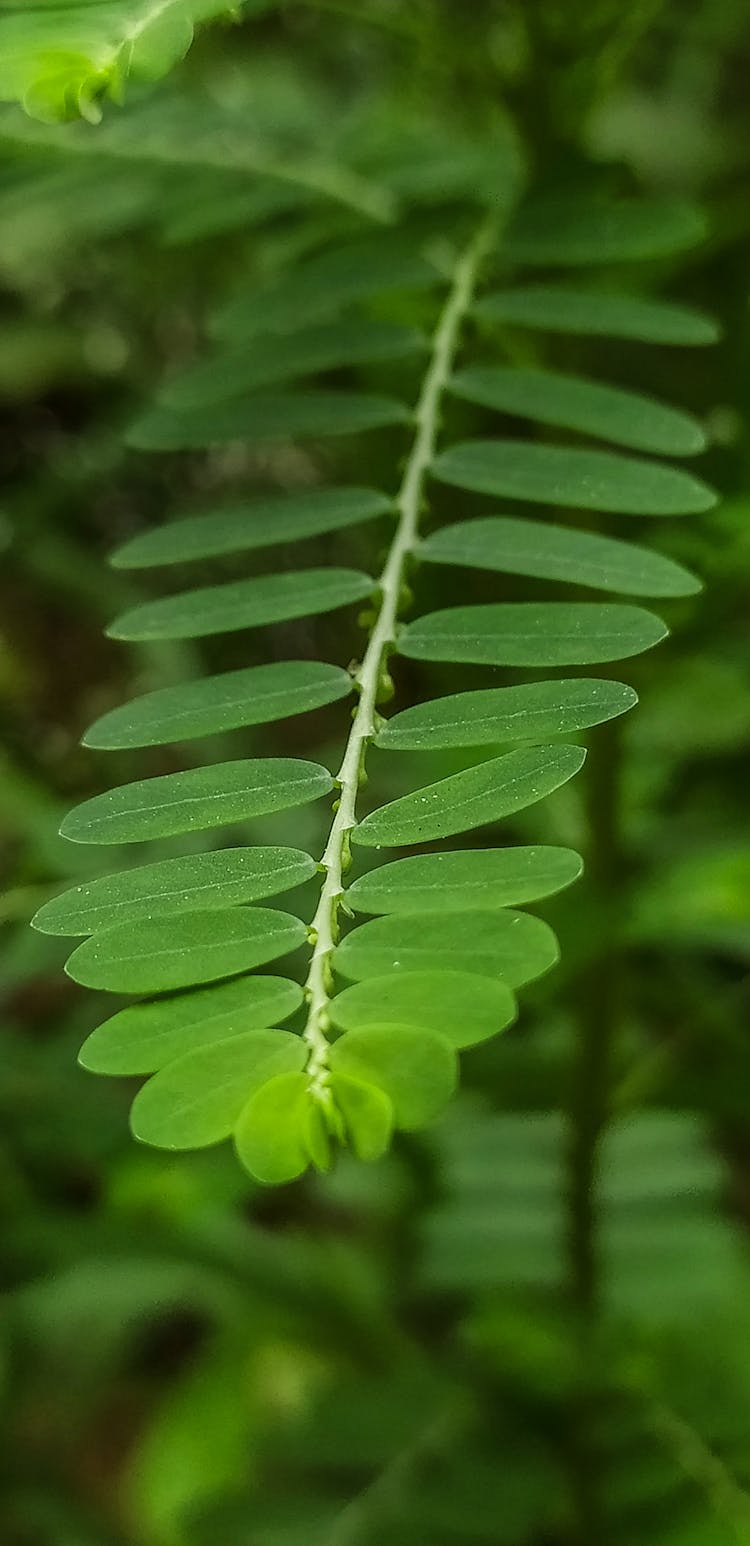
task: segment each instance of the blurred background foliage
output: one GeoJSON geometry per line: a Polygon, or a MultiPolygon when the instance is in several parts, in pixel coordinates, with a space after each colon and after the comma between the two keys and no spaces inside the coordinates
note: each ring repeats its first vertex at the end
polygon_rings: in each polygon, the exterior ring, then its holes
{"type": "MultiPolygon", "coordinates": [[[[295,0],[251,5],[233,21],[202,32],[184,63],[154,90],[136,78],[100,123],[49,124],[48,98],[0,112],[0,392],[3,414],[0,838],[3,860],[1,1228],[6,1296],[0,1386],[5,1413],[2,1540],[12,1546],[517,1546],[727,1546],[750,1541],[750,1131],[747,1124],[750,855],[746,800],[750,728],[749,353],[750,25],[744,0],[600,0],[583,7],[571,0],[295,0]],[[102,757],[77,746],[84,725],[129,695],[182,677],[195,645],[116,647],[101,628],[137,592],[131,579],[106,568],[107,550],[170,508],[233,490],[312,482],[332,452],[295,446],[151,459],[124,449],[120,430],[157,381],[200,353],[205,315],[229,288],[364,217],[387,226],[404,200],[439,234],[441,209],[471,166],[506,198],[520,158],[512,122],[542,183],[573,175],[587,160],[624,185],[700,196],[711,217],[707,245],[649,273],[649,283],[720,316],[723,343],[699,354],[588,341],[550,343],[552,361],[649,388],[700,413],[712,440],[705,473],[728,495],[720,509],[657,538],[706,579],[705,597],[671,607],[672,641],[628,672],[643,699],[632,720],[612,732],[619,766],[612,908],[618,936],[610,1125],[601,1148],[591,1313],[581,1318],[570,1261],[568,1106],[576,1101],[576,1022],[588,1014],[605,931],[595,888],[585,881],[544,910],[561,935],[564,964],[528,996],[520,1026],[465,1058],[463,1099],[427,1136],[403,1140],[389,1159],[269,1193],[252,1188],[223,1149],[175,1158],[135,1147],[127,1133],[128,1088],[83,1074],[74,1057],[98,1010],[62,973],[63,943],[28,931],[33,911],[92,858],[56,836],[63,809],[103,785],[175,766],[170,750],[102,757]]],[[[508,825],[510,840],[588,844],[581,780],[508,825]]],[[[325,618],[267,631],[265,650],[342,660],[341,625],[325,618]]],[[[394,439],[384,431],[335,456],[339,480],[390,482],[394,439]]],[[[334,760],[341,732],[336,708],[316,714],[308,754],[334,760]]],[[[402,664],[399,703],[420,687],[452,691],[451,671],[402,664]]],[[[378,756],[382,797],[408,787],[409,758],[378,756]]],[[[247,664],[247,640],[212,645],[211,668],[247,664]]],[[[282,724],[262,741],[270,752],[299,752],[298,731],[282,724]]],[[[319,847],[318,815],[301,814],[294,841],[319,847]]],[[[348,533],[342,563],[360,563],[361,534],[348,533]]],[[[278,836],[269,820],[245,830],[251,842],[278,836]]]]}

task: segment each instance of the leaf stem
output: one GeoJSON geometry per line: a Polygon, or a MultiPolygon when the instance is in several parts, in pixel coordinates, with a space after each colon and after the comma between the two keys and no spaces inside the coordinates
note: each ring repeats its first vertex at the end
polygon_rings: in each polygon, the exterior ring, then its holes
{"type": "Polygon", "coordinates": [[[364,654],[354,676],[358,699],[337,782],[340,792],[322,859],[324,878],[311,930],[314,943],[305,989],[309,1010],[303,1037],[309,1049],[307,1069],[311,1090],[327,1102],[328,1070],[328,1009],[332,987],[332,958],[339,935],[339,912],[344,898],[344,876],[350,861],[350,836],[357,823],[356,807],[359,788],[364,779],[366,751],[377,730],[377,706],[387,654],[394,644],[407,566],[418,540],[425,479],[435,451],[442,402],[460,340],[461,327],[472,300],[481,265],[494,237],[495,220],[485,220],[453,267],[451,285],[433,337],[430,358],[415,411],[415,433],[396,500],[397,524],[379,582],[380,608],[364,654]]]}
{"type": "Polygon", "coordinates": [[[614,721],[604,726],[590,751],[586,791],[589,832],[587,874],[598,936],[581,980],[577,1049],[574,1061],[570,1111],[568,1226],[572,1298],[578,1331],[579,1377],[570,1414],[569,1448],[572,1486],[577,1517],[577,1541],[582,1546],[594,1546],[606,1536],[601,1450],[598,1435],[601,1413],[598,1339],[601,1289],[599,1179],[601,1144],[610,1119],[613,1051],[619,1022],[620,975],[617,918],[620,865],[619,842],[619,785],[621,765],[621,727],[614,721]]]}
{"type": "Polygon", "coordinates": [[[707,1497],[717,1518],[725,1523],[739,1546],[747,1546],[750,1541],[750,1496],[737,1480],[730,1468],[720,1455],[714,1452],[692,1425],[677,1412],[649,1391],[639,1391],[647,1400],[646,1414],[652,1432],[671,1452],[684,1474],[698,1484],[707,1497]]]}

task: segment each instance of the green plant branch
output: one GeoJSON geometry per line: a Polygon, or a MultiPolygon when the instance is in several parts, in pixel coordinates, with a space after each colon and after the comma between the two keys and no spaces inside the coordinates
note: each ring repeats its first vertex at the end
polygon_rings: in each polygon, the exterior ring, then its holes
{"type": "Polygon", "coordinates": [[[614,721],[602,726],[595,745],[589,753],[585,791],[588,823],[587,877],[601,941],[583,975],[578,1042],[571,1112],[570,1243],[574,1301],[584,1320],[596,1314],[599,1289],[596,1194],[599,1145],[611,1113],[611,1062],[618,1015],[618,954],[615,941],[616,923],[614,913],[619,871],[618,835],[621,726],[614,721]]]}
{"type": "Polygon", "coordinates": [[[598,934],[593,956],[582,973],[570,1113],[568,1224],[571,1291],[577,1322],[580,1375],[570,1414],[570,1451],[571,1477],[580,1546],[596,1546],[606,1533],[602,1492],[601,1449],[598,1440],[600,1401],[595,1348],[601,1289],[600,1226],[597,1190],[601,1141],[611,1115],[612,1056],[618,1021],[619,961],[615,938],[614,900],[616,895],[619,864],[618,838],[621,731],[616,721],[604,725],[590,754],[585,792],[588,822],[587,875],[598,934]]]}
{"type": "Polygon", "coordinates": [[[388,651],[394,645],[408,562],[417,544],[425,478],[435,451],[442,402],[460,340],[461,327],[472,300],[481,265],[494,237],[495,218],[485,221],[454,265],[451,286],[433,337],[430,359],[415,411],[416,431],[396,499],[397,525],[379,581],[380,609],[362,660],[354,675],[358,700],[337,781],[340,792],[321,864],[325,874],[319,901],[311,926],[313,949],[305,991],[309,1011],[304,1037],[309,1049],[308,1069],[311,1090],[325,1099],[328,1080],[328,1009],[332,987],[332,958],[339,934],[338,917],[344,895],[344,876],[349,863],[350,836],[357,822],[357,795],[365,773],[366,749],[377,730],[377,708],[388,651]]]}
{"type": "Polygon", "coordinates": [[[378,1507],[398,1499],[400,1494],[408,1483],[415,1466],[423,1456],[429,1455],[451,1441],[456,1424],[457,1411],[452,1407],[448,1407],[417,1434],[410,1444],[385,1464],[373,1478],[344,1508],[337,1518],[329,1537],[328,1546],[359,1546],[365,1530],[373,1523],[372,1515],[377,1512],[378,1507]]]}
{"type": "Polygon", "coordinates": [[[708,1445],[697,1431],[684,1418],[651,1392],[642,1390],[638,1385],[638,1392],[647,1401],[647,1417],[653,1433],[670,1451],[681,1470],[697,1484],[708,1498],[718,1518],[722,1519],[733,1533],[739,1546],[750,1546],[750,1495],[743,1489],[725,1463],[708,1445]]]}

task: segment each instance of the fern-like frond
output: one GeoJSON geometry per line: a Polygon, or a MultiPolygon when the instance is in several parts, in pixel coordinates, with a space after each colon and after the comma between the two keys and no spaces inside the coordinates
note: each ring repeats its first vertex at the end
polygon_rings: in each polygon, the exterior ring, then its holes
{"type": "Polygon", "coordinates": [[[104,94],[120,102],[128,79],[151,82],[165,74],[189,51],[196,24],[211,17],[238,11],[232,0],[50,0],[6,1],[0,24],[0,101],[19,101],[30,115],[51,121],[80,117],[96,122],[101,117],[100,99],[104,94]]]}
{"type": "Polygon", "coordinates": [[[64,835],[80,843],[134,843],[206,832],[337,795],[319,859],[296,848],[240,848],[169,858],[80,887],[42,909],[37,927],[87,937],[67,967],[76,980],[145,998],[95,1030],[81,1056],[95,1070],[153,1073],[134,1103],[133,1130],[144,1141],[182,1149],[233,1137],[241,1161],[259,1181],[285,1181],[314,1165],[325,1171],[339,1141],[367,1160],[382,1154],[394,1128],[421,1128],[448,1102],[457,1080],[457,1053],[513,1023],[516,991],[555,966],[558,944],[547,923],[517,909],[566,887],[580,874],[581,859],[568,848],[463,846],[460,841],[536,804],[579,773],[586,749],[562,740],[630,710],[637,698],[629,684],[569,671],[634,657],[664,639],[668,627],[642,600],[692,597],[700,582],[665,553],[590,529],[586,511],[651,519],[708,510],[715,496],[695,474],[653,458],[695,455],[705,440],[691,416],[636,392],[546,368],[498,362],[498,326],[577,330],[694,345],[711,341],[713,326],[698,314],[628,294],[555,286],[507,288],[507,268],[603,265],[678,252],[701,237],[701,218],[683,205],[569,200],[528,201],[503,235],[497,211],[471,215],[467,195],[450,243],[411,218],[396,232],[322,235],[277,277],[236,292],[215,313],[213,356],[170,380],[129,432],[132,446],[170,452],[307,438],[330,465],[333,447],[375,430],[393,450],[392,488],[334,486],[279,493],[187,513],[128,540],[113,557],[116,567],[147,572],[257,554],[286,542],[294,555],[286,568],[191,585],[130,607],[108,631],[125,640],[208,639],[366,604],[359,661],[273,660],[155,691],[98,719],[86,741],[103,749],[176,744],[353,700],[337,770],[287,757],[253,757],[149,777],[84,801],[64,822],[64,835]],[[526,682],[500,678],[386,715],[398,657],[413,662],[552,672],[526,682]],[[381,754],[451,749],[461,752],[459,769],[379,805],[362,791],[381,754]],[[386,557],[371,573],[337,565],[338,544],[376,521],[386,557]],[[263,901],[316,874],[319,890],[309,923],[263,901]],[[423,611],[422,583],[456,572],[456,604],[423,611]],[[461,578],[466,569],[484,570],[491,599],[467,606],[461,578]],[[306,960],[290,977],[247,975],[291,952],[306,960]],[[295,544],[325,538],[331,562],[306,568],[295,544]],[[561,512],[557,524],[516,513],[515,503],[561,512]],[[534,582],[529,600],[501,587],[503,575],[534,582]],[[402,319],[431,312],[436,320],[428,337],[402,319]],[[297,1011],[302,994],[306,1016],[297,1030],[273,1028],[297,1011]],[[580,590],[605,593],[605,601],[579,599],[580,590]],[[450,518],[436,525],[431,498],[450,518]],[[519,438],[530,423],[540,438],[519,438]]]}
{"type": "MultiPolygon", "coordinates": [[[[657,1328],[731,1303],[743,1279],[744,1259],[740,1237],[716,1211],[724,1183],[723,1164],[711,1150],[701,1121],[684,1113],[648,1110],[614,1121],[602,1143],[597,1192],[604,1302],[608,1314],[657,1328]]],[[[424,1224],[420,1273],[423,1283],[436,1290],[463,1293],[491,1290],[513,1294],[527,1291],[565,1293],[567,1280],[565,1123],[558,1113],[491,1113],[473,1110],[471,1121],[445,1120],[442,1131],[445,1195],[424,1224]]]]}

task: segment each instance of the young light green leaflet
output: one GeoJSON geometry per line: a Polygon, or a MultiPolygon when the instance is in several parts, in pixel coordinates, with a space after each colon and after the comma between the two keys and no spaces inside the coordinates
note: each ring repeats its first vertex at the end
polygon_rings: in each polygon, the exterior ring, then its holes
{"type": "Polygon", "coordinates": [[[515,997],[505,982],[463,971],[434,969],[399,971],[356,982],[336,995],[331,1004],[331,1017],[334,1024],[345,1030],[354,1030],[374,1024],[406,1025],[438,1033],[455,1049],[473,1045],[497,1034],[513,1022],[517,1011],[515,997]]]}
{"type": "Polygon", "coordinates": [[[384,1090],[360,1077],[352,1077],[349,1073],[334,1072],[331,1078],[331,1086],[336,1103],[344,1122],[346,1140],[358,1159],[371,1162],[381,1157],[387,1149],[391,1138],[395,1115],[393,1102],[384,1090]]]}
{"type": "Polygon", "coordinates": [[[457,1081],[457,1062],[455,1052],[444,1038],[431,1031],[387,1024],[366,1026],[347,1033],[331,1049],[331,1064],[335,1074],[345,1074],[381,1088],[392,1103],[395,1123],[400,1128],[411,1130],[423,1127],[447,1104],[457,1081]]]}
{"type": "Polygon", "coordinates": [[[526,683],[515,687],[485,689],[449,695],[408,708],[383,723],[376,737],[376,745],[387,750],[433,750],[443,748],[488,745],[517,740],[542,740],[604,722],[630,710],[638,701],[636,692],[628,685],[603,679],[581,678],[526,683]]]}
{"type": "Polygon", "coordinates": [[[511,988],[519,987],[548,971],[560,957],[555,936],[547,924],[527,914],[504,910],[447,912],[378,917],[352,930],[337,948],[334,959],[335,969],[344,977],[359,981],[385,974],[444,969],[449,960],[452,969],[497,978],[511,988]]]}
{"type": "Polygon", "coordinates": [[[320,614],[362,600],[373,593],[374,581],[359,571],[330,568],[271,575],[198,589],[137,606],[118,617],[107,631],[110,637],[135,641],[198,638],[320,614]]]}
{"type": "Polygon", "coordinates": [[[87,1038],[78,1057],[82,1065],[93,1072],[115,1075],[135,1075],[155,1072],[183,1054],[236,1036],[250,1029],[271,1027],[287,1020],[302,1003],[302,992],[298,985],[282,976],[240,976],[219,984],[136,1004],[119,1012],[102,1023],[87,1038]]]}
{"type": "Polygon", "coordinates": [[[142,1141],[167,1149],[199,1148],[219,1142],[228,1137],[253,1092],[278,1074],[302,1070],[305,1060],[305,1047],[298,1037],[282,1030],[255,1029],[188,1052],[161,1068],[140,1090],[132,1106],[131,1125],[134,1136],[142,1141]]]}
{"type": "Polygon", "coordinates": [[[24,111],[48,124],[78,116],[97,126],[102,116],[102,94],[122,105],[129,81],[154,83],[179,63],[191,46],[196,25],[224,12],[226,0],[138,0],[111,0],[104,6],[89,0],[70,5],[64,0],[51,4],[27,4],[25,0],[19,5],[5,4],[0,22],[0,100],[22,103],[24,111]]]}
{"type": "Polygon", "coordinates": [[[247,1171],[257,1180],[267,1184],[278,1184],[296,1179],[310,1166],[313,1150],[322,1137],[325,1150],[323,1169],[330,1157],[325,1135],[320,1130],[323,1120],[321,1110],[312,1104],[307,1076],[301,1071],[290,1070],[271,1077],[256,1089],[242,1109],[234,1126],[234,1141],[238,1158],[247,1171]]]}
{"type": "Polygon", "coordinates": [[[343,487],[307,491],[286,495],[273,495],[244,504],[232,505],[170,521],[133,537],[114,552],[110,561],[116,568],[133,569],[177,564],[299,541],[337,531],[384,514],[392,510],[392,500],[376,490],[343,487]]]}

